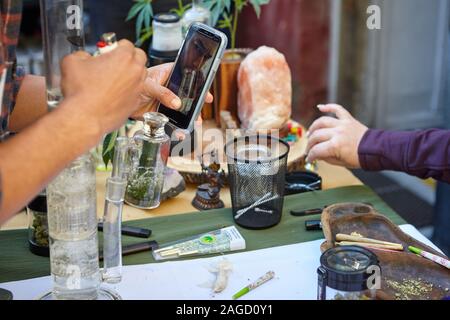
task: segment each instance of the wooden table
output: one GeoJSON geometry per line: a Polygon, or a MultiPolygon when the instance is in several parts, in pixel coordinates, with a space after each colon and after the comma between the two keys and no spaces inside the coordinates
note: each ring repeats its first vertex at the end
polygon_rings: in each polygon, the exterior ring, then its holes
{"type": "MultiPolygon", "coordinates": [[[[152,210],[143,210],[134,208],[127,205],[124,208],[123,217],[123,221],[135,220],[139,219],[185,213],[196,211],[191,202],[195,195],[196,189],[196,185],[187,185],[186,190],[175,198],[163,202],[160,207],[152,210]]],[[[319,168],[318,173],[323,179],[323,189],[330,189],[345,186],[362,185],[362,182],[357,178],[347,169],[330,165],[324,162],[319,162],[318,166],[319,168]]],[[[111,174],[106,172],[97,172],[97,211],[100,218],[103,214],[104,198],[106,178],[111,174]]],[[[0,228],[2,230],[25,228],[28,226],[27,217],[25,212],[21,212],[11,219],[0,228]]],[[[230,193],[228,187],[221,190],[221,197],[224,202],[226,207],[231,207],[230,193]]]]}

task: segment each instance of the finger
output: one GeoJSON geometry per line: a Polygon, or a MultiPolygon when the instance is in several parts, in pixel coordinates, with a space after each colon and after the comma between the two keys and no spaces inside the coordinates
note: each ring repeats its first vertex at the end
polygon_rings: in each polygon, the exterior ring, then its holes
{"type": "Polygon", "coordinates": [[[152,68],[157,68],[161,70],[166,72],[170,72],[172,69],[174,65],[174,63],[172,63],[174,62],[166,63],[159,65],[155,67],[152,68]]]}
{"type": "Polygon", "coordinates": [[[322,128],[324,129],[315,130],[308,138],[307,153],[316,145],[320,143],[322,143],[329,140],[334,136],[334,132],[333,129],[327,128],[322,128]]]}
{"type": "Polygon", "coordinates": [[[183,141],[184,140],[186,136],[184,132],[180,131],[176,131],[175,133],[175,137],[180,141],[183,141]]]}
{"type": "Polygon", "coordinates": [[[337,104],[327,104],[325,105],[318,105],[319,110],[324,113],[334,113],[338,119],[346,119],[352,116],[350,114],[345,108],[337,104]]]}
{"type": "Polygon", "coordinates": [[[167,88],[158,84],[150,79],[146,80],[144,86],[144,95],[148,96],[149,98],[153,98],[159,101],[164,105],[170,108],[174,109],[178,109],[181,107],[182,103],[179,97],[178,97],[171,91],[167,88]]]}
{"type": "Polygon", "coordinates": [[[329,160],[327,159],[333,158],[334,151],[330,140],[329,140],[322,143],[316,144],[310,151],[309,149],[308,155],[306,161],[311,162],[318,160],[329,160]]]}
{"type": "Polygon", "coordinates": [[[84,60],[88,59],[92,57],[88,52],[82,51],[77,51],[72,54],[73,56],[78,58],[82,60],[84,60]]]}
{"type": "Polygon", "coordinates": [[[118,43],[118,47],[114,50],[105,54],[105,55],[114,53],[119,56],[121,60],[131,60],[135,59],[136,53],[135,47],[130,41],[126,40],[120,40],[118,43]]]}
{"type": "Polygon", "coordinates": [[[214,99],[213,95],[209,92],[208,92],[206,97],[205,100],[206,103],[211,103],[215,100],[214,99]]]}
{"type": "Polygon", "coordinates": [[[203,120],[201,116],[199,116],[195,123],[196,128],[197,127],[201,127],[203,123],[203,120]]]}
{"type": "Polygon", "coordinates": [[[174,63],[168,63],[163,65],[162,66],[159,71],[158,80],[161,85],[166,85],[169,79],[169,77],[172,71],[174,63]]]}
{"type": "Polygon", "coordinates": [[[124,39],[123,39],[119,41],[118,40],[118,45],[120,48],[133,49],[135,48],[134,44],[128,40],[124,39]]]}
{"type": "Polygon", "coordinates": [[[135,58],[138,64],[144,66],[146,65],[147,61],[147,56],[145,52],[141,49],[137,48],[135,48],[135,58]]]}
{"type": "Polygon", "coordinates": [[[339,124],[339,120],[338,119],[326,116],[323,116],[315,121],[310,127],[308,131],[308,137],[314,133],[314,131],[324,128],[331,128],[335,127],[339,124]]]}
{"type": "Polygon", "coordinates": [[[154,66],[147,69],[148,73],[148,76],[156,81],[160,82],[162,84],[166,82],[170,74],[173,67],[174,63],[165,63],[165,64],[154,66]]]}

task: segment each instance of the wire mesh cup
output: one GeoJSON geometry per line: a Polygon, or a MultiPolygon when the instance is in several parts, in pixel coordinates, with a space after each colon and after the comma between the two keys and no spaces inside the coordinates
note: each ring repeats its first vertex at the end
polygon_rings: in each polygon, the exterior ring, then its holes
{"type": "Polygon", "coordinates": [[[245,136],[236,138],[226,144],[225,149],[228,164],[230,189],[234,221],[240,226],[251,229],[262,229],[271,227],[279,223],[281,219],[284,199],[285,176],[287,168],[288,153],[290,148],[288,144],[277,138],[267,135],[259,135],[255,136],[245,136]]]}

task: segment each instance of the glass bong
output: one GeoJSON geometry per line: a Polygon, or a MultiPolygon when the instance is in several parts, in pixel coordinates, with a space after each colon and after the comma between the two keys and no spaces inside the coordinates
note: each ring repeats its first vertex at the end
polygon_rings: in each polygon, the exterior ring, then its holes
{"type": "MultiPolygon", "coordinates": [[[[99,258],[97,225],[96,188],[95,163],[90,153],[86,153],[78,158],[63,170],[47,187],[47,197],[50,251],[51,273],[53,288],[51,292],[45,295],[40,299],[120,299],[117,293],[101,285],[102,277],[99,266],[99,258]]],[[[60,63],[65,56],[84,47],[84,38],[82,14],[83,10],[83,0],[40,0],[46,74],[48,108],[52,110],[58,106],[63,99],[60,83],[61,78],[60,63]]],[[[117,236],[120,244],[120,232],[117,236]]]]}

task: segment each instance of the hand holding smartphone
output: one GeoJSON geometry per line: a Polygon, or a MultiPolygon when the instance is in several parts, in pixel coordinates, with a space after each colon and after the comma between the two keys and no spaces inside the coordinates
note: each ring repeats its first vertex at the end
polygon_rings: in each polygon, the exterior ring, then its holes
{"type": "Polygon", "coordinates": [[[182,105],[179,110],[174,110],[162,104],[159,105],[158,111],[169,118],[171,126],[189,131],[193,130],[195,121],[199,116],[207,94],[223,57],[227,44],[227,38],[225,34],[206,25],[199,23],[193,23],[188,31],[185,39],[179,52],[173,69],[168,81],[167,87],[181,99],[182,105]]]}

